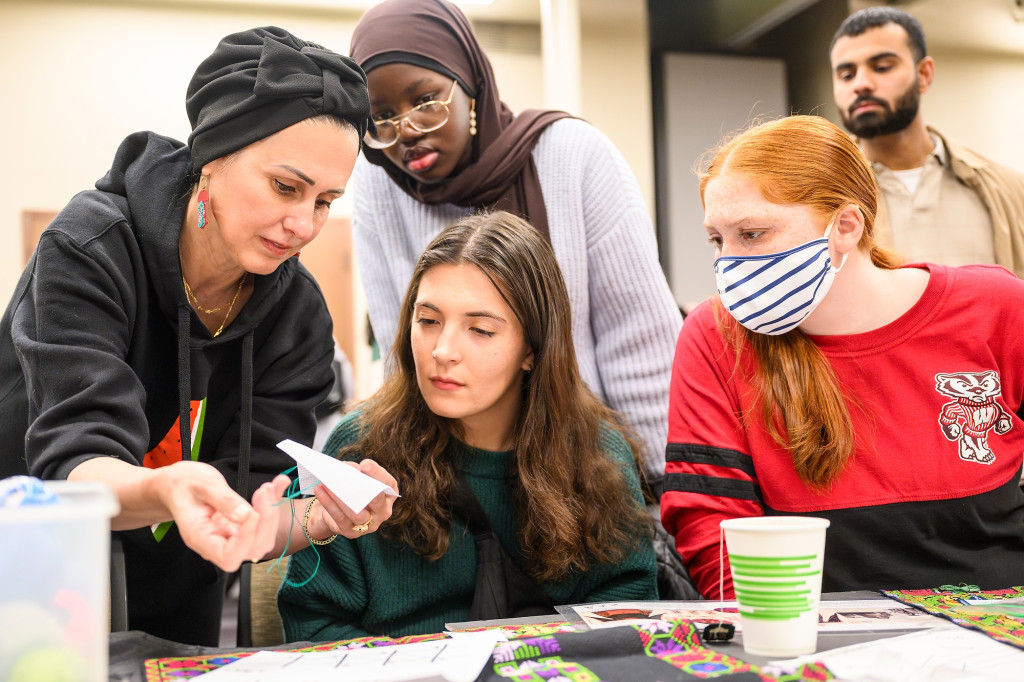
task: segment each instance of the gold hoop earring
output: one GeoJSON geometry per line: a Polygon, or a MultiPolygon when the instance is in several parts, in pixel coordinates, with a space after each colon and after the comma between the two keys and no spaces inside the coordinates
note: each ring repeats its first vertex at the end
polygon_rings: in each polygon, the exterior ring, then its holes
{"type": "Polygon", "coordinates": [[[470,121],[469,128],[469,132],[471,136],[475,136],[477,133],[476,115],[475,106],[475,97],[471,101],[470,121]]]}

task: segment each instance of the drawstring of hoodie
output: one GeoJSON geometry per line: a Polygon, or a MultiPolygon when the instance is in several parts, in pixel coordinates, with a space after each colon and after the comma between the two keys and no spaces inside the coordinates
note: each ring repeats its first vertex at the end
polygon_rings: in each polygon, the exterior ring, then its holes
{"type": "MultiPolygon", "coordinates": [[[[242,341],[239,452],[236,491],[244,500],[249,500],[249,484],[251,460],[251,446],[253,403],[253,364],[255,327],[244,336],[242,341]]],[[[182,445],[182,460],[191,460],[190,400],[191,394],[191,375],[190,336],[191,305],[178,305],[178,397],[180,438],[182,445]]],[[[288,580],[281,568],[282,559],[289,552],[286,545],[280,557],[267,568],[267,572],[276,568],[284,582],[295,587],[303,586],[312,580],[319,570],[320,555],[315,546],[310,544],[317,557],[317,563],[311,575],[299,583],[288,580]]],[[[315,484],[304,490],[299,490],[297,478],[279,503],[291,504],[291,500],[309,492],[315,484]]],[[[293,507],[289,536],[296,520],[293,507]]]]}
{"type": "Polygon", "coordinates": [[[191,386],[190,353],[189,343],[190,335],[190,309],[179,304],[178,311],[178,392],[179,426],[182,461],[191,460],[190,419],[190,390],[191,386]]]}
{"type": "MultiPolygon", "coordinates": [[[[241,361],[241,393],[240,400],[241,412],[239,442],[239,455],[236,488],[236,492],[245,500],[249,499],[249,481],[251,458],[253,372],[254,328],[243,337],[243,349],[241,361]]],[[[182,459],[186,461],[191,460],[192,451],[190,421],[191,372],[190,351],[189,345],[191,308],[184,305],[178,305],[178,391],[179,431],[182,448],[182,459]]]]}
{"type": "Polygon", "coordinates": [[[244,499],[249,500],[249,490],[248,492],[251,454],[253,371],[253,352],[255,327],[243,337],[243,346],[241,372],[241,413],[239,443],[239,453],[237,491],[244,499]]]}

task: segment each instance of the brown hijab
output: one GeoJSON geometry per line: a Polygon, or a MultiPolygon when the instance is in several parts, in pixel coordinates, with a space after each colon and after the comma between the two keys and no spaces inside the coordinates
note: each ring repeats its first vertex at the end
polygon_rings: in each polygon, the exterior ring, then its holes
{"type": "Polygon", "coordinates": [[[388,0],[367,11],[355,27],[349,55],[367,72],[385,63],[400,62],[423,66],[455,78],[476,102],[477,125],[476,150],[471,163],[441,183],[422,184],[387,160],[383,152],[364,147],[364,153],[370,162],[383,167],[400,188],[418,201],[428,204],[451,203],[461,206],[508,211],[526,218],[550,242],[546,211],[537,170],[531,156],[532,149],[544,129],[553,122],[570,114],[558,111],[528,110],[516,115],[500,100],[491,64],[479,44],[465,15],[447,0],[388,0]]]}

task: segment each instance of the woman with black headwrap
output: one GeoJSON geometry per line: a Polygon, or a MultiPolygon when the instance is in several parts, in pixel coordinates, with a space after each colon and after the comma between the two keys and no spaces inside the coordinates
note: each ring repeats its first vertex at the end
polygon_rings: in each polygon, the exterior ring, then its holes
{"type": "Polygon", "coordinates": [[[366,73],[376,131],[365,138],[366,147],[353,175],[355,247],[374,333],[385,351],[394,341],[401,299],[421,252],[447,224],[479,209],[503,209],[525,218],[552,244],[570,294],[574,344],[582,376],[590,388],[611,407],[624,415],[643,441],[649,479],[656,485],[663,477],[671,358],[682,319],[659,264],[654,231],[636,180],[618,150],[594,127],[563,112],[530,110],[514,115],[500,99],[491,66],[463,13],[446,0],[388,0],[366,11],[353,33],[351,55],[366,73]]]}
{"type": "MultiPolygon", "coordinates": [[[[331,389],[333,347],[330,318],[320,288],[295,256],[323,228],[331,202],[344,192],[370,116],[364,73],[352,61],[272,26],[226,36],[196,71],[187,91],[186,107],[193,129],[187,145],[150,132],[132,134],[120,145],[110,170],[93,189],[76,195],[43,234],[0,325],[0,443],[6,456],[0,474],[27,472],[46,479],[101,480],[113,487],[122,508],[112,525],[122,536],[126,560],[129,627],[181,642],[218,644],[224,571],[236,571],[241,562],[376,530],[390,515],[392,499],[382,495],[356,514],[319,485],[311,499],[277,504],[290,480],[279,474],[293,463],[275,444],[286,438],[311,443],[315,428],[313,409],[331,389]]],[[[394,478],[368,459],[359,469],[394,487],[394,478]]]]}

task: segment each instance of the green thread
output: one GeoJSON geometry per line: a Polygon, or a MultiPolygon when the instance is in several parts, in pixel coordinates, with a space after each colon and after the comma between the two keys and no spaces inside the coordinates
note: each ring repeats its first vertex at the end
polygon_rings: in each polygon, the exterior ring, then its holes
{"type": "MultiPolygon", "coordinates": [[[[288,534],[288,542],[277,559],[267,568],[267,572],[276,569],[284,584],[296,588],[304,587],[317,575],[321,561],[321,557],[316,545],[311,542],[309,546],[313,551],[318,559],[311,575],[301,582],[297,583],[289,579],[281,568],[281,564],[288,551],[292,534],[296,521],[296,513],[293,501],[305,495],[310,490],[320,484],[320,480],[303,489],[299,489],[299,481],[297,477],[290,484],[286,490],[282,499],[274,505],[290,503],[290,520],[288,534]]],[[[282,473],[286,476],[298,468],[294,466],[282,473]]],[[[308,540],[310,535],[304,531],[308,540]]]]}
{"type": "Polygon", "coordinates": [[[958,586],[949,584],[945,585],[941,585],[938,589],[942,591],[976,593],[981,591],[978,585],[972,585],[961,582],[958,586]]]}

